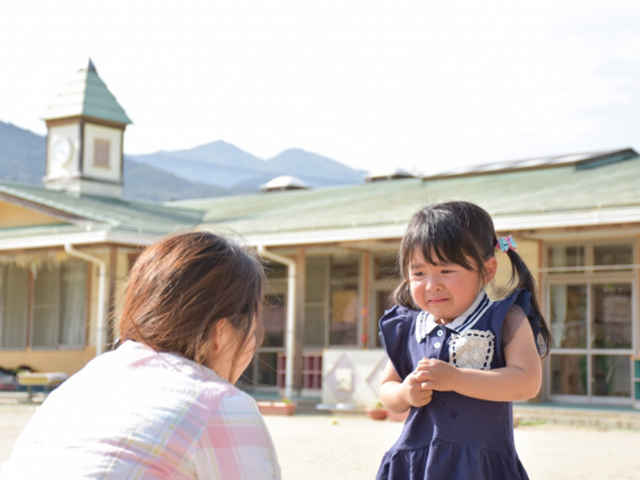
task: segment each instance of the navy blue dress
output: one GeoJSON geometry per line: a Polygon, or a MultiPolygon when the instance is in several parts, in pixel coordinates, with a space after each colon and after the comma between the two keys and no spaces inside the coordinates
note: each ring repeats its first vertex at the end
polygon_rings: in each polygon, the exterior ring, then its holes
{"type": "MultiPolygon", "coordinates": [[[[465,480],[529,479],[516,453],[513,436],[512,402],[503,402],[479,400],[450,391],[442,392],[434,391],[431,402],[422,408],[412,407],[399,438],[383,458],[377,474],[377,480],[465,480]]],[[[506,315],[513,304],[519,305],[528,316],[540,348],[539,318],[532,318],[530,292],[517,290],[503,300],[492,302],[483,291],[464,314],[445,326],[437,324],[428,313],[396,306],[385,312],[380,321],[380,333],[385,349],[399,376],[403,379],[413,371],[422,357],[437,358],[460,367],[482,369],[493,369],[506,366],[502,344],[502,326],[506,315]]]]}

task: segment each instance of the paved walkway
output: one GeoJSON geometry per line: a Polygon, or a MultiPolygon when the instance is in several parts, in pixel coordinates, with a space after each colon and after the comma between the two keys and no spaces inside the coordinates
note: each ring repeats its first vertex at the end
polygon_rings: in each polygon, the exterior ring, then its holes
{"type": "MultiPolygon", "coordinates": [[[[308,480],[333,479],[358,480],[371,480],[374,476],[381,456],[399,434],[402,424],[393,422],[377,422],[361,415],[340,415],[298,414],[291,417],[267,416],[266,421],[275,443],[283,473],[283,480],[303,479],[308,480]]],[[[640,478],[640,431],[614,429],[603,431],[589,428],[550,424],[521,425],[515,430],[516,443],[522,461],[532,480],[563,480],[604,479],[631,480],[640,478]]],[[[16,437],[37,407],[6,401],[0,404],[0,462],[6,460],[16,437]]]]}

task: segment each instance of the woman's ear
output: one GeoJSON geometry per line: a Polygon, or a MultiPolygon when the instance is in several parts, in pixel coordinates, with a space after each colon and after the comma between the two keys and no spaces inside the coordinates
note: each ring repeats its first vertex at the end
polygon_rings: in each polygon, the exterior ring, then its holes
{"type": "Polygon", "coordinates": [[[494,278],[496,274],[497,270],[497,260],[495,256],[492,256],[491,258],[485,261],[484,266],[485,274],[483,279],[485,284],[490,283],[494,278]]]}
{"type": "Polygon", "coordinates": [[[215,361],[219,355],[228,346],[230,326],[228,321],[226,318],[222,318],[215,323],[211,328],[209,334],[209,359],[215,361]]]}

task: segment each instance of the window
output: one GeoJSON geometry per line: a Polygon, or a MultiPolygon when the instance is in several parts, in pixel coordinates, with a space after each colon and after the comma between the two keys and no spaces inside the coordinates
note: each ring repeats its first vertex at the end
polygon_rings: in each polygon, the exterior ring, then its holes
{"type": "Polygon", "coordinates": [[[633,255],[632,246],[628,244],[622,245],[599,245],[594,247],[594,264],[598,266],[608,265],[623,266],[627,266],[633,264],[633,255]]]}
{"type": "Polygon", "coordinates": [[[31,337],[31,346],[36,347],[50,348],[65,347],[77,347],[85,344],[86,307],[87,289],[87,264],[81,261],[71,260],[58,265],[44,265],[35,275],[34,286],[33,327],[31,337]]]}
{"type": "Polygon", "coordinates": [[[285,295],[281,294],[266,295],[263,306],[262,317],[264,332],[264,336],[263,347],[284,347],[284,336],[286,317],[286,307],[284,304],[285,295]]]}
{"type": "Polygon", "coordinates": [[[400,276],[398,262],[396,254],[385,254],[383,255],[376,255],[374,258],[374,280],[378,281],[379,280],[391,279],[396,282],[400,276]]]}
{"type": "Polygon", "coordinates": [[[551,268],[570,267],[579,267],[585,265],[585,255],[583,246],[578,246],[571,245],[567,246],[553,246],[548,249],[548,254],[549,258],[548,263],[551,268]]]}
{"type": "Polygon", "coordinates": [[[324,347],[326,344],[326,333],[328,309],[329,271],[330,266],[329,257],[325,256],[319,256],[306,258],[305,316],[304,333],[304,346],[315,346],[324,347]]]}
{"type": "Polygon", "coordinates": [[[569,396],[571,400],[582,400],[590,401],[595,397],[597,402],[623,403],[631,401],[631,357],[634,348],[632,323],[633,319],[633,243],[587,243],[583,245],[555,245],[548,248],[546,273],[548,306],[548,320],[551,326],[552,342],[550,365],[550,379],[551,395],[558,397],[569,396]]]}
{"type": "Polygon", "coordinates": [[[357,345],[358,341],[357,335],[358,331],[359,305],[358,285],[359,255],[338,255],[331,256],[330,269],[330,312],[329,345],[357,345]]]}
{"type": "Polygon", "coordinates": [[[632,306],[631,283],[607,283],[592,286],[593,304],[593,314],[591,320],[592,346],[596,348],[632,348],[632,306]]]}
{"type": "Polygon", "coordinates": [[[400,283],[401,279],[398,264],[397,253],[394,251],[377,253],[373,259],[373,305],[369,306],[372,309],[373,317],[371,317],[371,331],[372,339],[371,346],[378,347],[382,347],[378,329],[378,323],[385,310],[391,308],[394,304],[393,292],[400,283]]]}
{"type": "Polygon", "coordinates": [[[551,324],[553,347],[560,348],[585,348],[587,343],[587,320],[586,316],[587,308],[587,287],[584,285],[552,285],[550,298],[551,324]]]}
{"type": "Polygon", "coordinates": [[[22,349],[26,347],[28,316],[28,269],[11,264],[5,265],[0,265],[0,347],[8,349],[22,349]]]}
{"type": "Polygon", "coordinates": [[[37,348],[81,347],[85,345],[86,323],[87,277],[88,268],[85,262],[74,260],[54,265],[45,263],[33,274],[30,269],[10,264],[0,266],[0,348],[9,349],[23,349],[29,346],[37,348]],[[33,302],[30,306],[30,297],[33,302]]]}
{"type": "Polygon", "coordinates": [[[94,145],[93,166],[100,168],[109,169],[110,165],[110,144],[109,140],[96,138],[94,140],[94,145]]]}
{"type": "Polygon", "coordinates": [[[335,254],[308,257],[306,261],[306,277],[304,343],[305,347],[323,347],[329,345],[341,346],[358,344],[358,322],[360,310],[359,281],[360,255],[348,253],[333,253],[335,254]]]}

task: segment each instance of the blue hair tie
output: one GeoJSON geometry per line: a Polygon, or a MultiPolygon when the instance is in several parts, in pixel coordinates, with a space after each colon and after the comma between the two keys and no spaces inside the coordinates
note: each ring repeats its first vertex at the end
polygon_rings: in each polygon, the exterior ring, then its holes
{"type": "Polygon", "coordinates": [[[516,243],[512,236],[513,235],[509,235],[505,237],[498,237],[497,243],[496,244],[496,248],[499,248],[501,251],[506,252],[510,249],[514,250],[515,251],[517,247],[516,243]]]}

